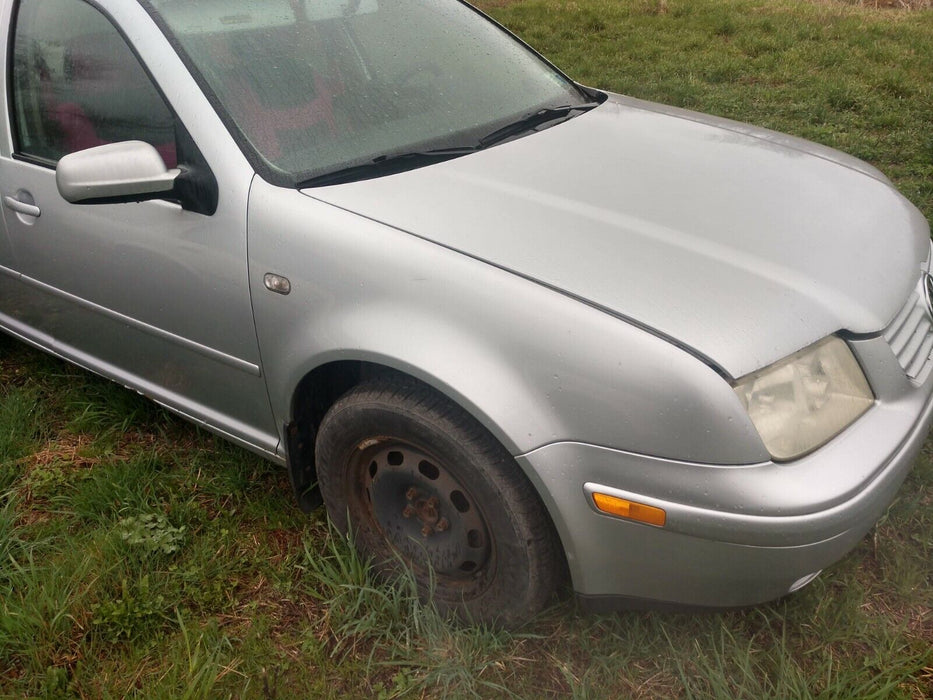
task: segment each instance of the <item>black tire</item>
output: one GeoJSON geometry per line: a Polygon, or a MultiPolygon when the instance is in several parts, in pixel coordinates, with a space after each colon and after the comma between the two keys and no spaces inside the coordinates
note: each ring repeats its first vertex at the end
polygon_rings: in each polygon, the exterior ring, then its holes
{"type": "Polygon", "coordinates": [[[390,376],[356,386],[334,404],[319,425],[315,451],[319,484],[330,519],[345,533],[351,523],[356,546],[382,574],[396,574],[403,562],[413,571],[423,598],[432,600],[443,613],[454,612],[466,621],[517,625],[541,610],[554,592],[560,568],[556,533],[535,490],[507,451],[475,419],[429,387],[407,378],[390,376]]]}

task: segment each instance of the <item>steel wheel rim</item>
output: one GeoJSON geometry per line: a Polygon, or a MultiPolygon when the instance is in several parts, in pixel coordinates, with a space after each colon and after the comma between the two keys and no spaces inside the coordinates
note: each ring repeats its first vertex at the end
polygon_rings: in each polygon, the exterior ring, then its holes
{"type": "Polygon", "coordinates": [[[417,570],[429,570],[446,581],[465,584],[476,580],[478,574],[488,567],[493,551],[492,543],[482,510],[472,494],[451,472],[445,463],[419,447],[405,441],[385,439],[374,441],[365,441],[358,446],[355,459],[361,515],[377,526],[386,544],[417,570]]]}

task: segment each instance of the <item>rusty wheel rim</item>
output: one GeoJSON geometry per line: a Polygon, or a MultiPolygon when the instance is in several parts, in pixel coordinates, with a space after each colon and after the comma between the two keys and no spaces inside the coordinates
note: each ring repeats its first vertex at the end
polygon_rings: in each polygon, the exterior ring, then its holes
{"type": "Polygon", "coordinates": [[[420,568],[430,568],[436,574],[448,580],[472,581],[489,563],[492,549],[489,532],[481,509],[469,490],[442,461],[413,445],[395,440],[385,440],[358,447],[357,458],[362,515],[377,525],[387,543],[407,561],[420,568]]]}

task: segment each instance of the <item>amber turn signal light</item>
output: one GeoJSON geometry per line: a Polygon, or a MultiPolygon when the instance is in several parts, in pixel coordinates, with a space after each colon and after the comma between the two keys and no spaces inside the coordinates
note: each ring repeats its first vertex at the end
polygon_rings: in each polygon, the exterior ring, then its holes
{"type": "Polygon", "coordinates": [[[661,527],[665,526],[666,518],[666,512],[659,508],[600,493],[594,493],[593,497],[596,507],[601,511],[613,515],[661,527]]]}

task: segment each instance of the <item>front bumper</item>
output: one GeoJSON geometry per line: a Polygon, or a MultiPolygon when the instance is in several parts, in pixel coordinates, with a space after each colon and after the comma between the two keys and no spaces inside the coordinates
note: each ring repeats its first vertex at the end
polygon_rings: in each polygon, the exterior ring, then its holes
{"type": "Polygon", "coordinates": [[[545,446],[517,458],[543,494],[565,548],[575,590],[586,599],[638,599],[698,606],[724,607],[756,604],[788,594],[803,579],[840,559],[862,539],[895,497],[925,439],[933,419],[933,374],[920,385],[908,380],[883,337],[849,342],[870,380],[877,399],[873,407],[844,432],[818,450],[794,462],[730,466],[694,464],[654,458],[586,444],[565,442],[545,446]],[[611,517],[596,510],[590,493],[596,491],[662,508],[668,515],[663,528],[611,517]]]}

